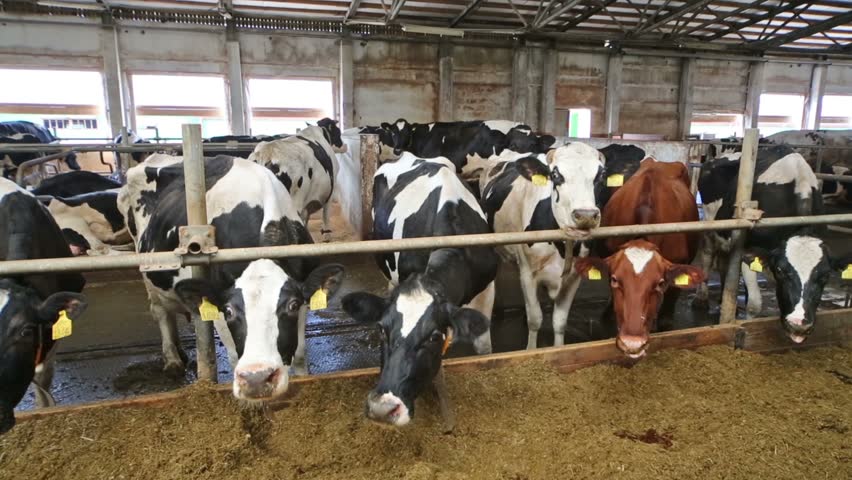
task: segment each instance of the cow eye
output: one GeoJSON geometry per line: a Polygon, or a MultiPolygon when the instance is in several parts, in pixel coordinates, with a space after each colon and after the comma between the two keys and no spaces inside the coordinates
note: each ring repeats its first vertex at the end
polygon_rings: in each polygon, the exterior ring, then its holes
{"type": "Polygon", "coordinates": [[[620,287],[620,283],[618,279],[617,278],[613,276],[614,277],[610,277],[610,283],[612,288],[616,288],[620,287]]]}
{"type": "Polygon", "coordinates": [[[23,328],[22,328],[20,332],[20,336],[23,337],[29,337],[33,335],[35,331],[35,327],[31,326],[27,326],[23,328]]]}
{"type": "Polygon", "coordinates": [[[291,300],[287,305],[287,307],[288,311],[293,312],[297,311],[300,307],[302,303],[297,300],[291,300]]]}
{"type": "Polygon", "coordinates": [[[555,186],[556,186],[560,185],[564,183],[564,178],[556,167],[552,170],[551,175],[551,179],[555,186]]]}
{"type": "Polygon", "coordinates": [[[226,321],[230,321],[232,319],[234,315],[234,311],[232,307],[227,305],[224,312],[224,316],[226,321]]]}
{"type": "Polygon", "coordinates": [[[442,342],[444,339],[444,335],[442,332],[438,331],[434,331],[431,335],[429,339],[429,341],[434,343],[438,342],[442,342]]]}

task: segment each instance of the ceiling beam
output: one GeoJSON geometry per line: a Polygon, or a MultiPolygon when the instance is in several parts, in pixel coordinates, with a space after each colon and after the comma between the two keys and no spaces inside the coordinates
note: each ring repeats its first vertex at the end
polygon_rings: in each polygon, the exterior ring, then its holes
{"type": "Polygon", "coordinates": [[[452,19],[449,25],[451,28],[456,26],[465,18],[476,10],[483,1],[484,0],[472,0],[462,11],[462,12],[452,19]]]}
{"type": "MultiPolygon", "coordinates": [[[[716,18],[705,21],[697,26],[691,27],[678,35],[683,36],[687,36],[694,32],[705,28],[711,25],[721,23],[727,26],[732,27],[736,23],[723,20],[720,15],[715,13],[711,7],[710,12],[717,16],[716,18]]],[[[740,14],[747,10],[755,9],[771,0],[759,0],[752,4],[746,5],[729,12],[722,12],[723,16],[730,17],[735,16],[740,14]]]]}
{"type": "Polygon", "coordinates": [[[772,49],[794,41],[827,31],[837,26],[852,22],[852,11],[835,16],[821,22],[814,23],[807,27],[796,29],[786,34],[761,41],[749,43],[745,45],[749,48],[760,49],[772,49]]]}
{"type": "Polygon", "coordinates": [[[640,35],[643,33],[653,30],[696,10],[696,9],[700,9],[707,5],[712,0],[690,0],[679,9],[670,11],[669,13],[653,21],[653,22],[643,26],[631,32],[631,35],[640,35]]]}
{"type": "Polygon", "coordinates": [[[566,22],[560,29],[561,31],[565,31],[578,25],[604,10],[611,5],[615,3],[618,0],[604,0],[596,7],[589,8],[586,12],[566,22]]]}
{"type": "Polygon", "coordinates": [[[407,0],[393,0],[391,7],[386,19],[386,23],[390,23],[396,20],[402,8],[406,1],[407,0]]]}
{"type": "Polygon", "coordinates": [[[361,1],[362,0],[352,0],[349,7],[347,12],[344,17],[344,22],[355,16],[360,5],[361,1]]]}
{"type": "Polygon", "coordinates": [[[557,19],[565,13],[574,7],[581,0],[565,0],[562,4],[556,11],[542,19],[538,23],[534,25],[534,28],[540,28],[544,27],[551,22],[557,19]]]}
{"type": "Polygon", "coordinates": [[[780,13],[791,11],[801,5],[809,2],[809,0],[792,0],[770,9],[763,15],[758,16],[744,22],[732,23],[726,23],[730,28],[720,31],[711,35],[702,37],[702,41],[712,41],[723,37],[727,35],[764,21],[770,20],[780,13]]]}

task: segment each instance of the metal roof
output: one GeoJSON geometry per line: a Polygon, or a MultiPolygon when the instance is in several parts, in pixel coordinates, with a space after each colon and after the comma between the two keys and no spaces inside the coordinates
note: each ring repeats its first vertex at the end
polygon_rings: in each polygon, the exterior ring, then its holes
{"type": "Polygon", "coordinates": [[[343,26],[425,26],[465,30],[467,34],[492,34],[534,38],[553,38],[589,44],[641,45],[749,52],[783,52],[852,55],[852,0],[429,0],[49,0],[31,0],[27,2],[0,1],[7,10],[14,4],[26,3],[44,8],[107,9],[123,12],[122,18],[130,18],[151,11],[194,13],[220,16],[224,19],[234,19],[243,29],[252,25],[244,19],[269,17],[328,21],[343,26]]]}

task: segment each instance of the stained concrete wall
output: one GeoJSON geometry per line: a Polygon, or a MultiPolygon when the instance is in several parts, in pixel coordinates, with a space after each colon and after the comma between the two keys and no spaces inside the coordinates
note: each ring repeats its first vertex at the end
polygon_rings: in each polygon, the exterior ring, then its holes
{"type": "Polygon", "coordinates": [[[664,135],[668,139],[676,139],[678,126],[677,109],[680,78],[681,59],[650,56],[634,56],[624,55],[621,100],[621,112],[619,123],[621,132],[628,133],[664,135]]]}
{"type": "Polygon", "coordinates": [[[605,103],[606,96],[607,66],[608,62],[607,55],[566,52],[559,52],[558,57],[558,63],[556,93],[556,108],[561,110],[575,108],[589,108],[591,112],[592,135],[601,135],[606,134],[605,103]]]}
{"type": "Polygon", "coordinates": [[[742,113],[745,108],[748,83],[749,63],[745,62],[722,60],[713,60],[697,59],[695,65],[696,70],[693,75],[693,113],[742,113]]]}
{"type": "Polygon", "coordinates": [[[513,50],[508,48],[490,48],[474,46],[453,46],[453,101],[454,107],[453,118],[460,120],[491,119],[510,119],[512,112],[512,66],[513,50]]]}

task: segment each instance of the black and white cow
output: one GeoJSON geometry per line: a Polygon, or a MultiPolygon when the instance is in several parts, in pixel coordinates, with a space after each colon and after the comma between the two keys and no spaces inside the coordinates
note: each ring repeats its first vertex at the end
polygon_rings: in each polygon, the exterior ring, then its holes
{"type": "MultiPolygon", "coordinates": [[[[150,141],[139,136],[134,131],[128,131],[128,143],[132,145],[138,145],[151,144],[150,141]]],[[[134,152],[130,154],[130,156],[134,162],[139,163],[149,156],[152,152],[134,152]]],[[[113,144],[123,144],[123,138],[122,133],[115,137],[113,144]]]]}
{"type": "Polygon", "coordinates": [[[599,207],[603,209],[608,202],[610,197],[630,178],[634,175],[639,168],[642,160],[646,158],[646,154],[644,150],[634,145],[628,145],[612,144],[598,150],[605,156],[605,164],[606,188],[601,192],[601,196],[598,200],[599,207]]]}
{"type": "MultiPolygon", "coordinates": [[[[194,316],[205,298],[225,314],[216,324],[220,337],[228,348],[231,361],[235,364],[234,396],[247,400],[264,400],[282,394],[287,389],[290,364],[298,368],[304,364],[304,322],[308,298],[320,287],[331,297],[341,280],[343,267],[335,265],[314,268],[314,260],[290,259],[280,262],[265,260],[211,266],[208,279],[190,280],[188,269],[145,273],[144,279],[151,303],[152,316],[160,323],[166,370],[183,372],[186,357],[179,347],[175,318],[178,313],[187,312],[194,316]]],[[[205,160],[206,197],[208,220],[216,229],[216,245],[221,248],[234,248],[311,243],[311,238],[283,185],[268,169],[244,159],[221,156],[205,160]]],[[[178,227],[187,224],[182,158],[156,154],[127,172],[128,183],[120,192],[119,207],[125,215],[138,252],[173,251],[178,245],[178,227]]]]}
{"type": "MultiPolygon", "coordinates": [[[[746,249],[765,253],[766,273],[771,273],[775,280],[782,323],[793,342],[802,342],[813,328],[814,314],[830,272],[832,263],[821,241],[813,236],[815,228],[787,227],[755,229],[747,232],[746,249]]],[[[763,217],[809,216],[822,214],[822,203],[817,186],[817,180],[810,167],[802,156],[786,145],[759,148],[752,198],[764,212],[763,217]]],[[[733,218],[740,153],[730,153],[702,165],[698,185],[702,197],[705,220],[733,218]]],[[[720,231],[705,235],[701,255],[701,267],[708,272],[720,254],[730,254],[730,232],[720,231]]],[[[758,316],[762,309],[762,300],[755,270],[763,269],[763,263],[752,268],[749,257],[742,265],[742,273],[747,289],[748,302],[747,316],[758,316]]],[[[707,306],[707,290],[704,284],[696,294],[694,304],[699,307],[707,306]]]]}
{"type": "MultiPolygon", "coordinates": [[[[547,230],[560,228],[568,230],[587,230],[598,226],[601,218],[597,200],[605,188],[604,156],[599,151],[583,143],[570,143],[543,154],[533,155],[508,152],[491,159],[489,167],[481,170],[482,205],[495,232],[509,232],[547,230]]],[[[553,323],[555,345],[563,345],[569,311],[580,282],[579,276],[570,266],[575,254],[587,255],[587,251],[580,252],[573,242],[508,245],[497,248],[503,258],[518,265],[528,324],[528,349],[536,349],[543,316],[537,294],[539,287],[544,287],[554,302],[553,323]]]]}
{"type": "MultiPolygon", "coordinates": [[[[368,396],[366,412],[371,419],[399,426],[406,425],[414,415],[415,399],[433,380],[447,413],[441,370],[442,354],[450,342],[472,342],[477,353],[491,353],[489,321],[493,306],[498,258],[491,247],[470,247],[384,253],[376,255],[380,268],[390,281],[392,290],[388,299],[360,291],[347,295],[342,302],[344,310],[359,322],[376,322],[382,333],[382,369],[378,384],[368,396]]],[[[405,153],[398,161],[381,165],[374,178],[374,238],[389,239],[483,233],[490,232],[485,216],[473,195],[455,174],[455,166],[445,158],[423,159],[405,153]]]]}
{"type": "MultiPolygon", "coordinates": [[[[8,177],[12,175],[23,162],[47,155],[43,152],[27,153],[3,152],[2,144],[43,144],[56,143],[57,139],[51,132],[44,128],[27,121],[0,122],[0,163],[4,169],[4,175],[8,177]]],[[[69,153],[64,159],[69,168],[73,170],[80,170],[75,153],[69,153]]]]}
{"type": "Polygon", "coordinates": [[[777,144],[796,145],[796,151],[801,154],[812,167],[815,168],[821,155],[822,165],[831,167],[836,166],[852,167],[852,130],[796,130],[779,132],[765,138],[768,143],[777,144]],[[808,145],[830,147],[821,151],[816,148],[807,148],[808,145]]]}
{"type": "Polygon", "coordinates": [[[70,197],[88,193],[121,188],[122,184],[94,172],[80,170],[78,171],[68,172],[46,178],[33,189],[32,193],[37,196],[70,197]]]}
{"type": "MultiPolygon", "coordinates": [[[[85,283],[83,276],[77,273],[31,275],[0,279],[0,435],[15,426],[13,409],[20,402],[31,382],[35,384],[36,399],[38,406],[48,406],[54,403],[49,391],[52,382],[55,352],[51,329],[63,309],[71,319],[77,320],[87,306],[84,297],[80,295],[85,283]]],[[[9,180],[0,179],[0,259],[12,260],[70,257],[71,253],[57,226],[45,208],[30,194],[9,180]]]]}
{"type": "Polygon", "coordinates": [[[126,226],[125,220],[117,205],[118,195],[118,190],[103,191],[88,193],[66,198],[54,197],[47,203],[48,209],[61,229],[74,255],[102,255],[112,253],[111,246],[122,246],[128,244],[132,241],[126,226]]]}
{"type": "Polygon", "coordinates": [[[335,177],[339,167],[335,151],[345,152],[339,129],[334,122],[329,120],[325,127],[311,126],[301,130],[299,134],[280,139],[258,144],[248,159],[262,165],[271,170],[286,188],[301,219],[307,225],[310,216],[321,208],[323,212],[323,223],[322,234],[327,241],[331,232],[329,222],[329,209],[334,189],[335,177]]]}

